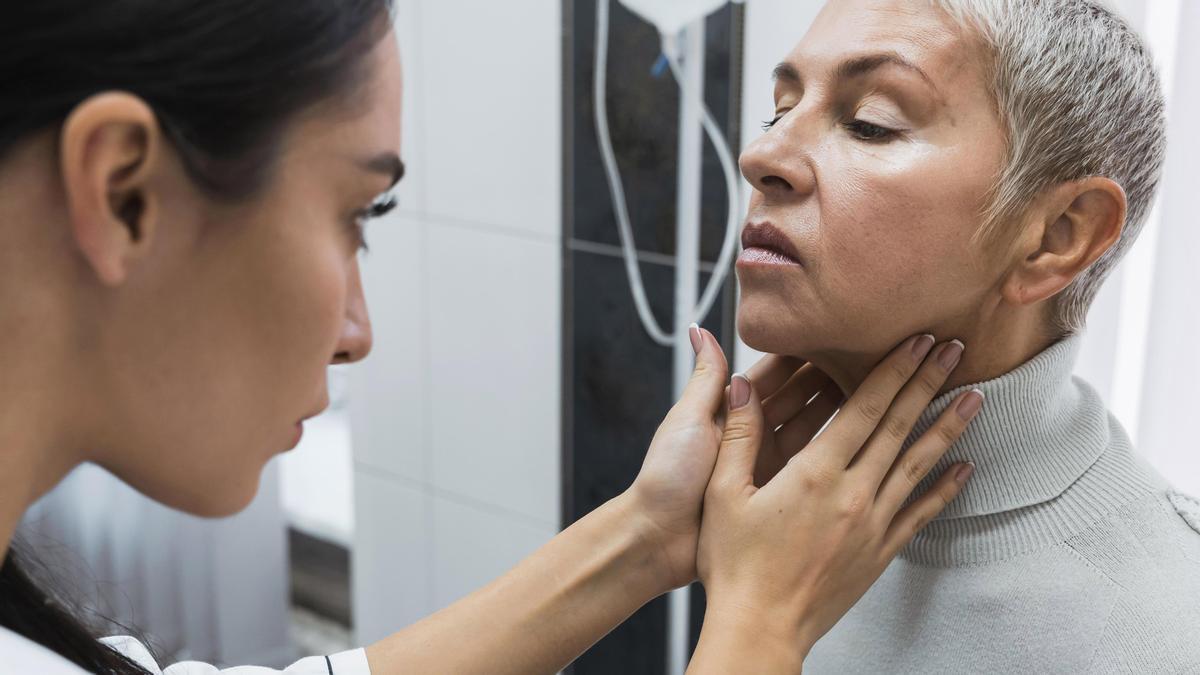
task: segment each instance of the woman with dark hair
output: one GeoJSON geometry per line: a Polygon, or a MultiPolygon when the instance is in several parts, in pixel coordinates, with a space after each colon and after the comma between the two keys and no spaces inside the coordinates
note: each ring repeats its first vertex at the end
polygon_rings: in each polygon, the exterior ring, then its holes
{"type": "MultiPolygon", "coordinates": [[[[303,421],[327,406],[325,366],[365,358],[372,339],[356,261],[365,221],[392,208],[386,192],[404,173],[399,157],[400,69],[386,0],[44,0],[7,6],[0,28],[0,485],[0,669],[5,673],[160,673],[146,647],[130,637],[97,639],[67,602],[40,588],[10,540],[23,511],[81,462],[95,462],[157,501],[193,514],[216,517],[239,511],[253,498],[264,463],[299,442],[303,421]]],[[[900,454],[901,441],[955,365],[962,346],[919,336],[903,341],[848,401],[825,374],[795,359],[768,356],[747,374],[727,379],[726,359],[711,334],[692,328],[697,373],[651,443],[641,474],[626,492],[580,520],[492,585],[371,647],[297,662],[290,673],[555,672],[656,595],[702,578],[711,601],[694,669],[797,670],[807,648],[854,603],[907,540],[957,495],[971,468],[952,466],[923,498],[907,498],[978,410],[983,397],[968,391],[917,444],[900,454]]],[[[178,664],[169,674],[214,672],[210,665],[178,664]]]]}

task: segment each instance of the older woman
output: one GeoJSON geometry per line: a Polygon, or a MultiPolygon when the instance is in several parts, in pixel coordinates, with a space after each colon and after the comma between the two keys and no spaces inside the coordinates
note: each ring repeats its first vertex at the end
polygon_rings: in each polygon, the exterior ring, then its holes
{"type": "Polygon", "coordinates": [[[1194,500],[1179,494],[1134,454],[1126,434],[1089,384],[1071,376],[1087,309],[1101,282],[1135,239],[1147,216],[1164,154],[1163,96],[1147,50],[1127,23],[1091,0],[832,0],[776,70],[775,113],[767,133],[742,155],[742,170],[754,187],[738,269],[743,292],[738,324],[743,338],[758,350],[801,356],[831,375],[844,391],[854,392],[871,365],[898,336],[917,330],[962,337],[971,347],[922,420],[928,423],[972,382],[988,395],[989,405],[944,460],[970,456],[979,466],[971,488],[916,539],[845,618],[815,646],[806,664],[811,672],[1200,672],[1200,524],[1194,500]]]}

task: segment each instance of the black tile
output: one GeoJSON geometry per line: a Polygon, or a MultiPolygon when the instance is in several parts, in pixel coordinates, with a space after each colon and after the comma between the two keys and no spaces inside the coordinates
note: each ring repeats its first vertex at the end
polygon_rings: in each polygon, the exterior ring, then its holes
{"type": "MultiPolygon", "coordinates": [[[[635,478],[647,448],[661,420],[672,405],[672,349],[655,344],[645,332],[637,317],[621,257],[576,251],[571,253],[571,286],[568,299],[572,309],[571,379],[568,394],[572,423],[567,445],[571,502],[566,520],[572,522],[626,489],[635,478]]],[[[666,604],[662,597],[643,608],[576,662],[573,673],[661,673],[665,662],[666,604]]],[[[645,263],[641,267],[651,306],[662,325],[671,326],[673,314],[674,268],[645,263]]],[[[718,303],[703,325],[720,338],[726,313],[724,303],[718,303]]]]}
{"type": "MultiPolygon", "coordinates": [[[[607,96],[610,132],[624,188],[636,245],[640,250],[672,255],[675,251],[676,185],[677,179],[679,88],[669,72],[652,72],[661,50],[658,32],[615,1],[611,4],[607,96]]],[[[616,221],[595,132],[593,97],[595,0],[580,0],[572,5],[571,57],[573,62],[569,85],[574,93],[571,124],[573,161],[571,166],[573,211],[567,236],[598,243],[620,244],[616,221]]],[[[708,18],[706,29],[705,99],[716,120],[723,127],[736,157],[739,140],[738,98],[732,92],[741,85],[732,66],[740,61],[740,7],[728,5],[708,18]]],[[[710,143],[704,140],[701,216],[701,258],[712,263],[718,257],[727,221],[727,193],[719,161],[710,143]]]]}
{"type": "MultiPolygon", "coordinates": [[[[573,381],[570,393],[573,401],[576,507],[590,510],[624,490],[636,474],[646,447],[672,402],[672,349],[658,345],[647,335],[637,316],[621,257],[572,251],[574,276],[571,298],[574,310],[573,381]]],[[[674,268],[655,264],[641,264],[641,268],[649,302],[660,323],[670,328],[673,318],[674,268]]],[[[724,309],[719,302],[703,325],[720,338],[724,309]]],[[[708,275],[701,275],[701,284],[708,282],[708,275]]]]}
{"type": "Polygon", "coordinates": [[[695,649],[700,635],[706,608],[706,596],[703,587],[700,583],[695,583],[690,586],[689,619],[690,630],[689,639],[689,654],[694,654],[695,649]]]}

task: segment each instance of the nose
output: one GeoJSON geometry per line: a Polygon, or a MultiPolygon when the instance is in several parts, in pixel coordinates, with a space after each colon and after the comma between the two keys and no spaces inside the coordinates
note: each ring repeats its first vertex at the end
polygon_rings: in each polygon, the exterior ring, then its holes
{"type": "Polygon", "coordinates": [[[360,361],[368,355],[372,346],[372,331],[358,263],[356,259],[348,271],[347,288],[347,296],[345,306],[345,315],[339,340],[332,360],[332,364],[345,364],[360,361]]]}
{"type": "Polygon", "coordinates": [[[770,202],[785,202],[799,198],[811,193],[815,185],[810,148],[811,139],[806,138],[803,123],[799,118],[797,109],[781,119],[766,133],[751,143],[740,156],[740,168],[747,181],[770,202]]]}

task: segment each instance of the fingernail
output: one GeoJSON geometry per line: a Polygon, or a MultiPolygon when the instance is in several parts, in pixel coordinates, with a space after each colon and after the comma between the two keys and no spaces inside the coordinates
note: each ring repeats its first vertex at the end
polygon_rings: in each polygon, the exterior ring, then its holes
{"type": "Polygon", "coordinates": [[[736,410],[742,407],[748,403],[751,391],[751,386],[750,382],[746,376],[740,373],[736,373],[731,379],[729,397],[729,404],[730,410],[736,410]]]}
{"type": "Polygon", "coordinates": [[[703,345],[703,341],[698,324],[692,323],[689,328],[689,334],[692,346],[695,354],[698,355],[703,345]]]}
{"type": "Polygon", "coordinates": [[[956,407],[956,412],[962,420],[969,421],[978,413],[982,406],[984,398],[984,393],[978,389],[973,389],[960,400],[956,407]]]}
{"type": "Polygon", "coordinates": [[[965,346],[958,340],[953,340],[945,344],[938,355],[938,362],[945,370],[949,371],[953,369],[959,362],[965,346]]]}
{"type": "Polygon", "coordinates": [[[973,462],[969,462],[962,465],[957,469],[955,476],[956,482],[960,485],[964,484],[968,480],[975,470],[975,466],[973,462]]]}
{"type": "Polygon", "coordinates": [[[911,349],[915,360],[920,361],[926,356],[936,341],[933,335],[925,334],[916,338],[911,349]]]}

